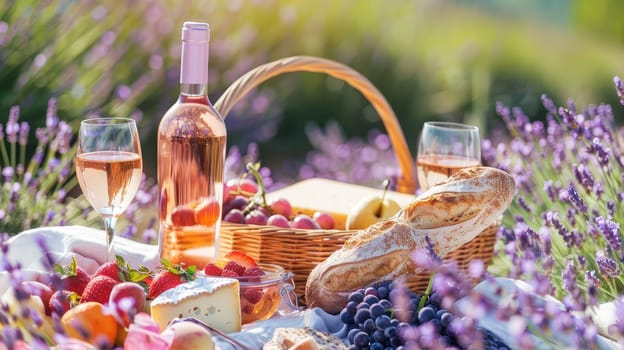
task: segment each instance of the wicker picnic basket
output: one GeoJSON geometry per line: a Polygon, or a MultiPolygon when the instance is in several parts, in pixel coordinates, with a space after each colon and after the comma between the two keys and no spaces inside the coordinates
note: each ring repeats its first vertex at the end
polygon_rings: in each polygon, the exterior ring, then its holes
{"type": "MultiPolygon", "coordinates": [[[[224,223],[222,225],[219,240],[219,257],[233,249],[242,250],[261,263],[278,264],[294,274],[295,291],[298,297],[300,305],[305,305],[304,294],[307,277],[313,268],[342,246],[344,242],[353,232],[344,230],[319,230],[287,229],[277,227],[224,223]]],[[[308,56],[294,56],[281,59],[256,67],[239,78],[225,91],[215,104],[215,107],[225,119],[232,107],[250,91],[266,80],[284,73],[305,71],[323,73],[342,80],[358,90],[373,106],[383,122],[392,144],[402,175],[397,182],[397,190],[404,193],[414,193],[416,188],[414,162],[407,145],[402,130],[392,109],[384,97],[372,83],[362,75],[346,65],[327,59],[308,56]]],[[[446,259],[453,259],[464,269],[472,259],[480,259],[487,265],[491,261],[498,225],[493,225],[472,240],[447,255],[446,259]]],[[[410,279],[407,284],[415,291],[424,291],[431,275],[427,272],[423,272],[410,279]]]]}

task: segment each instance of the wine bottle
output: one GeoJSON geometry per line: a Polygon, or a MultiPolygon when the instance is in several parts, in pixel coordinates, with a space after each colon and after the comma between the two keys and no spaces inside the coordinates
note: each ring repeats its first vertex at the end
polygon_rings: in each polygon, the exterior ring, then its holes
{"type": "Polygon", "coordinates": [[[216,258],[222,209],[224,165],[227,133],[223,119],[213,107],[207,95],[208,67],[210,30],[208,23],[185,22],[182,29],[182,45],[180,79],[180,93],[177,100],[165,114],[160,123],[158,131],[158,155],[159,215],[159,245],[161,257],[178,264],[193,265],[202,268],[216,258]]]}

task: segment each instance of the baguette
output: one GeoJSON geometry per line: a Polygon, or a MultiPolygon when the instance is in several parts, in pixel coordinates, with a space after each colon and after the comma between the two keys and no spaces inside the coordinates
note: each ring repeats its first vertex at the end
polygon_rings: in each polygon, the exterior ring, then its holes
{"type": "Polygon", "coordinates": [[[434,187],[417,197],[414,201],[391,218],[379,222],[363,230],[357,231],[344,243],[343,247],[336,251],[312,270],[307,280],[305,291],[306,304],[310,307],[320,307],[329,313],[336,314],[343,308],[350,292],[383,280],[392,280],[399,276],[409,276],[423,270],[415,264],[410,256],[413,251],[427,247],[426,236],[431,241],[437,254],[441,257],[473,239],[486,228],[495,222],[509,206],[515,193],[515,184],[513,178],[504,171],[488,167],[474,167],[461,170],[444,183],[434,187]]]}

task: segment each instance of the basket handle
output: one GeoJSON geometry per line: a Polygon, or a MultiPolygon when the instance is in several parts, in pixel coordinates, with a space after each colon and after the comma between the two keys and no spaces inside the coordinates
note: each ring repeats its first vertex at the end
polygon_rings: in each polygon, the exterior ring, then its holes
{"type": "Polygon", "coordinates": [[[214,105],[215,109],[225,118],[233,106],[251,90],[266,80],[283,73],[300,71],[324,73],[344,81],[360,92],[374,107],[383,122],[389,136],[401,170],[402,176],[398,179],[397,188],[400,192],[409,193],[414,193],[416,185],[414,161],[407,146],[404,135],[393,110],[384,97],[379,91],[369,80],[359,73],[346,65],[327,59],[309,56],[295,56],[284,58],[258,66],[237,79],[234,83],[227,88],[214,105]]]}

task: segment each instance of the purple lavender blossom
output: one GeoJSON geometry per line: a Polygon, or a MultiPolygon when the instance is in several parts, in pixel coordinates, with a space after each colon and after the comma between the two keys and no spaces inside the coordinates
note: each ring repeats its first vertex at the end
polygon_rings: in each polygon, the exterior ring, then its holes
{"type": "Polygon", "coordinates": [[[19,139],[19,144],[23,146],[26,146],[28,140],[28,136],[30,128],[29,124],[27,122],[23,122],[20,124],[19,139]]]}
{"type": "Polygon", "coordinates": [[[57,115],[57,101],[55,98],[51,98],[48,102],[47,112],[46,117],[46,129],[51,133],[55,133],[59,122],[59,119],[57,115]]]}
{"type": "Polygon", "coordinates": [[[620,99],[620,102],[623,106],[624,104],[624,84],[620,78],[621,77],[615,76],[613,80],[614,82],[617,95],[620,99]]]}
{"type": "Polygon", "coordinates": [[[613,250],[618,251],[622,247],[622,243],[620,233],[620,227],[619,223],[615,222],[609,218],[599,216],[594,219],[594,222],[598,227],[600,231],[603,235],[605,239],[613,250]]]}
{"type": "Polygon", "coordinates": [[[20,127],[18,122],[19,116],[19,112],[20,110],[18,106],[13,106],[10,110],[9,117],[8,121],[6,125],[5,131],[8,141],[13,144],[17,142],[20,130],[20,127]]]}
{"type": "Polygon", "coordinates": [[[550,114],[554,114],[557,112],[557,108],[553,101],[547,95],[543,94],[541,96],[542,103],[545,108],[550,114]]]}
{"type": "Polygon", "coordinates": [[[603,251],[599,251],[596,258],[596,263],[600,270],[601,274],[605,275],[609,277],[618,277],[620,274],[620,270],[618,265],[616,261],[606,256],[603,251]]]}
{"type": "Polygon", "coordinates": [[[574,205],[576,209],[580,211],[582,213],[586,213],[588,209],[582,197],[580,197],[574,186],[571,183],[567,190],[569,197],[569,198],[574,205]]]}
{"type": "Polygon", "coordinates": [[[574,165],[573,171],[574,169],[574,174],[577,180],[583,187],[587,192],[591,192],[594,186],[594,178],[591,172],[585,164],[574,165]]]}
{"type": "Polygon", "coordinates": [[[531,209],[522,196],[518,196],[517,198],[519,206],[525,210],[526,212],[530,213],[531,211],[531,209]]]}
{"type": "Polygon", "coordinates": [[[9,166],[8,166],[2,169],[2,175],[4,179],[5,183],[6,182],[12,181],[11,180],[15,174],[14,168],[9,166]]]}
{"type": "Polygon", "coordinates": [[[587,152],[591,154],[595,154],[598,159],[599,164],[604,167],[608,166],[610,155],[609,157],[610,150],[602,146],[601,142],[598,138],[594,138],[591,143],[587,148],[587,152]]]}

